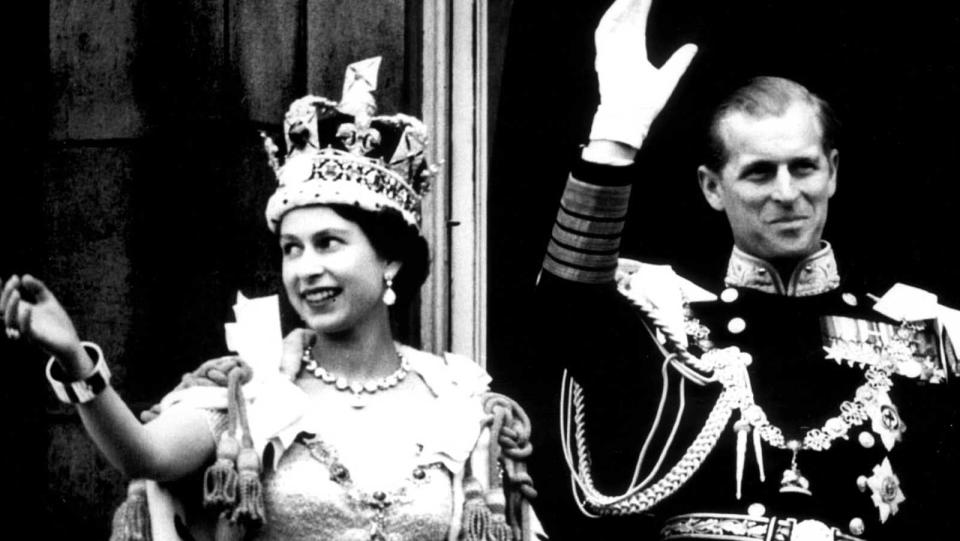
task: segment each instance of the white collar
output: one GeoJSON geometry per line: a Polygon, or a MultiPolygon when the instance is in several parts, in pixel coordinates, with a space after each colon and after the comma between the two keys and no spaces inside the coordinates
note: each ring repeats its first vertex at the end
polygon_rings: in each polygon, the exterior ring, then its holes
{"type": "Polygon", "coordinates": [[[776,269],[768,262],[745,252],[734,246],[728,264],[725,282],[726,286],[743,287],[758,290],[767,293],[798,297],[817,295],[837,288],[840,281],[835,258],[831,245],[826,241],[822,241],[822,248],[798,262],[791,275],[789,281],[785,284],[776,269]]]}

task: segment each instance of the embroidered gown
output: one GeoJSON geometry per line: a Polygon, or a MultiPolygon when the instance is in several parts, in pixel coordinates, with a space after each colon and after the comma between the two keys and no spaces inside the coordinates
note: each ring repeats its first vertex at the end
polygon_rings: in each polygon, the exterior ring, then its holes
{"type": "MultiPolygon", "coordinates": [[[[263,450],[264,471],[263,480],[266,521],[250,538],[260,540],[304,540],[308,539],[413,541],[418,540],[445,540],[458,533],[463,503],[462,477],[473,452],[483,447],[481,433],[485,422],[480,395],[487,390],[490,378],[478,365],[463,357],[449,354],[441,357],[398,345],[411,370],[407,378],[420,378],[427,391],[393,396],[388,391],[359,410],[342,400],[311,399],[296,386],[276,379],[263,387],[250,390],[248,413],[256,447],[263,450]]],[[[211,406],[206,389],[188,389],[169,400],[170,408],[211,406]]],[[[216,438],[227,426],[223,409],[210,408],[210,424],[216,438]]],[[[187,524],[197,523],[198,516],[187,516],[187,524]]]]}

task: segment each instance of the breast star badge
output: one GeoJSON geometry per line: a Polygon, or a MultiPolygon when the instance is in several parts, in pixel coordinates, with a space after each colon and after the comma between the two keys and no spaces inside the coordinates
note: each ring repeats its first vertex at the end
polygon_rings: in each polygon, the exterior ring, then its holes
{"type": "Polygon", "coordinates": [[[881,524],[885,522],[890,516],[897,513],[899,504],[905,500],[905,495],[901,489],[898,477],[893,473],[889,458],[884,458],[883,462],[873,468],[873,474],[866,479],[866,484],[871,492],[871,498],[874,504],[879,510],[881,524]]]}
{"type": "Polygon", "coordinates": [[[865,403],[865,409],[871,420],[871,429],[878,435],[888,451],[893,449],[895,443],[902,440],[903,434],[906,430],[906,425],[900,416],[897,408],[890,400],[889,395],[885,392],[876,391],[874,399],[865,403]]]}

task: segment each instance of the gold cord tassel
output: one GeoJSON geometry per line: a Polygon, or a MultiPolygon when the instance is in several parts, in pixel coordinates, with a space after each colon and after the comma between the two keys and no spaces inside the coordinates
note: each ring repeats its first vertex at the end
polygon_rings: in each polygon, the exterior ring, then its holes
{"type": "Polygon", "coordinates": [[[491,515],[491,520],[487,537],[488,541],[513,541],[513,532],[511,527],[507,522],[505,513],[506,507],[506,502],[504,494],[502,490],[494,489],[487,492],[486,497],[486,503],[491,515]]]}
{"type": "Polygon", "coordinates": [[[149,510],[147,501],[145,481],[141,479],[134,479],[128,486],[127,496],[125,500],[116,510],[113,517],[110,541],[152,541],[152,534],[149,510]]]}
{"type": "Polygon", "coordinates": [[[223,510],[219,517],[216,524],[214,541],[238,541],[244,539],[246,530],[243,524],[230,520],[230,510],[223,510]]]}
{"type": "Polygon", "coordinates": [[[263,491],[260,479],[260,462],[259,457],[254,449],[245,446],[241,451],[237,462],[239,471],[239,489],[237,506],[232,515],[232,520],[239,522],[261,524],[265,521],[263,491]]]}
{"type": "Polygon", "coordinates": [[[215,462],[206,469],[204,476],[204,506],[230,506],[236,501],[237,481],[236,461],[240,452],[240,443],[227,431],[222,433],[217,448],[217,457],[215,462]]]}
{"type": "Polygon", "coordinates": [[[491,513],[484,500],[482,486],[474,477],[466,477],[463,482],[465,499],[462,522],[463,541],[486,541],[492,520],[491,513]]]}
{"type": "Polygon", "coordinates": [[[736,497],[739,501],[742,496],[742,483],[744,471],[747,442],[747,434],[750,430],[750,423],[742,419],[734,423],[734,429],[737,433],[737,439],[736,448],[737,452],[736,465],[736,497]]]}
{"type": "Polygon", "coordinates": [[[760,430],[753,428],[753,443],[755,456],[759,472],[759,477],[761,482],[765,482],[765,470],[762,451],[762,446],[760,430]]]}

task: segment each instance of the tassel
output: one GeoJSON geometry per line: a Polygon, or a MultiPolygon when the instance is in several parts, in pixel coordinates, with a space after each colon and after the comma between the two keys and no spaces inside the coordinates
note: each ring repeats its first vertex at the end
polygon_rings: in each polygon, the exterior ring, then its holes
{"type": "Polygon", "coordinates": [[[744,471],[747,440],[747,434],[750,430],[750,424],[745,420],[741,419],[734,424],[734,429],[737,433],[737,442],[736,447],[737,451],[736,466],[736,497],[739,501],[742,496],[742,483],[744,471]]]}
{"type": "Polygon", "coordinates": [[[237,463],[239,471],[239,490],[237,506],[232,515],[232,520],[236,522],[242,522],[246,524],[262,524],[265,520],[263,491],[260,479],[260,461],[256,451],[248,447],[244,447],[240,452],[237,463]]]}
{"type": "Polygon", "coordinates": [[[240,541],[244,539],[246,531],[244,525],[230,520],[230,511],[224,509],[218,518],[216,525],[214,537],[214,541],[240,541]]]}
{"type": "Polygon", "coordinates": [[[224,432],[221,436],[217,448],[217,458],[214,464],[207,468],[204,475],[204,506],[231,506],[236,501],[237,481],[236,461],[240,451],[240,446],[236,439],[228,432],[224,432]]]}
{"type": "Polygon", "coordinates": [[[146,488],[144,480],[138,479],[129,482],[126,500],[116,509],[113,517],[110,541],[152,541],[152,534],[149,511],[146,494],[146,488]]]}
{"type": "Polygon", "coordinates": [[[492,541],[513,541],[513,533],[512,529],[507,523],[505,514],[506,504],[504,494],[502,490],[495,489],[487,492],[485,501],[491,516],[491,520],[487,534],[487,540],[492,541]]]}
{"type": "Polygon", "coordinates": [[[761,482],[765,482],[765,471],[762,450],[762,446],[760,430],[755,428],[753,431],[753,443],[756,460],[759,472],[759,477],[761,482]]]}
{"type": "Polygon", "coordinates": [[[483,499],[483,490],[479,482],[474,477],[469,477],[464,480],[464,493],[465,499],[463,515],[463,541],[486,541],[492,520],[491,513],[483,499]]]}
{"type": "Polygon", "coordinates": [[[513,536],[511,527],[506,522],[506,520],[503,514],[497,514],[493,513],[490,528],[487,538],[490,541],[513,541],[513,536]]]}

